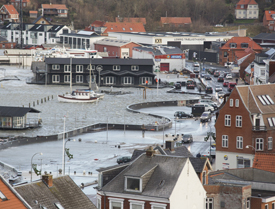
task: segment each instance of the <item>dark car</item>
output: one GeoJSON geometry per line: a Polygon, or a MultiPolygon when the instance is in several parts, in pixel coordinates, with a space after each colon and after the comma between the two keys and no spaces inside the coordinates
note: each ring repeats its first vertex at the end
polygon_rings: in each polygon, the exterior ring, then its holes
{"type": "Polygon", "coordinates": [[[207,86],[205,90],[205,93],[210,94],[214,93],[213,92],[213,88],[209,86],[207,86]]]}
{"type": "Polygon", "coordinates": [[[211,80],[211,76],[210,75],[206,75],[203,77],[207,80],[211,80]]]}
{"type": "Polygon", "coordinates": [[[192,118],[193,116],[194,115],[190,114],[180,111],[176,111],[178,112],[175,112],[174,117],[179,118],[192,118]]]}
{"type": "Polygon", "coordinates": [[[189,143],[193,142],[193,136],[190,134],[184,134],[182,137],[182,143],[189,143]]]}
{"type": "Polygon", "coordinates": [[[224,77],[220,76],[219,76],[217,80],[219,82],[224,82],[224,77]]]}
{"type": "Polygon", "coordinates": [[[122,163],[126,163],[131,161],[131,156],[125,156],[118,158],[117,161],[118,164],[122,163]]]}
{"type": "Polygon", "coordinates": [[[213,75],[216,70],[215,68],[209,68],[208,70],[208,74],[209,73],[213,75]]]}
{"type": "Polygon", "coordinates": [[[214,73],[214,77],[219,77],[220,76],[220,72],[219,71],[215,71],[214,73]]]}
{"type": "Polygon", "coordinates": [[[204,78],[206,74],[205,73],[201,73],[200,76],[202,78],[204,78]]]}
{"type": "Polygon", "coordinates": [[[181,84],[179,83],[175,83],[175,87],[174,85],[175,89],[181,89],[181,84]]]}
{"type": "Polygon", "coordinates": [[[228,81],[224,81],[223,84],[224,87],[227,87],[229,82],[228,81]]]}
{"type": "Polygon", "coordinates": [[[207,112],[203,112],[200,118],[200,122],[211,121],[211,112],[205,111],[207,112]]]}

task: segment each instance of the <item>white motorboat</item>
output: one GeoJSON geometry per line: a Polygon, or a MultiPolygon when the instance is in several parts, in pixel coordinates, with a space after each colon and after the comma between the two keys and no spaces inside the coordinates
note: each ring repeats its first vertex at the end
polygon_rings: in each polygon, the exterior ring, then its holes
{"type": "Polygon", "coordinates": [[[92,95],[90,91],[82,90],[76,90],[71,93],[63,95],[58,95],[58,101],[61,102],[71,102],[69,103],[76,102],[91,102],[89,103],[95,102],[99,100],[99,98],[92,95]]]}
{"type": "Polygon", "coordinates": [[[104,94],[97,93],[93,90],[89,89],[78,89],[75,91],[80,91],[89,92],[91,97],[95,97],[99,99],[103,99],[104,98],[104,94]]]}

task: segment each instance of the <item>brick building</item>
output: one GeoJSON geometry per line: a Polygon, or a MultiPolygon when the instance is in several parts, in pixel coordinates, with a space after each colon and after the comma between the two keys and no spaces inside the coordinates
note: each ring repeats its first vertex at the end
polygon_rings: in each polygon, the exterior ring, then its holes
{"type": "Polygon", "coordinates": [[[275,104],[273,100],[275,92],[275,84],[262,84],[264,85],[248,86],[236,86],[233,90],[226,103],[220,110],[215,124],[216,130],[216,169],[242,168],[247,167],[251,167],[255,153],[259,152],[264,153],[273,153],[275,147],[273,142],[273,138],[275,134],[275,104]]]}
{"type": "Polygon", "coordinates": [[[183,26],[192,24],[191,17],[161,17],[161,20],[160,20],[162,27],[166,26],[181,27],[185,27],[183,26]]]}
{"type": "Polygon", "coordinates": [[[263,25],[267,27],[269,30],[274,31],[275,29],[275,11],[272,11],[269,10],[265,11],[263,19],[263,25]]]}
{"type": "MultiPolygon", "coordinates": [[[[10,4],[17,8],[18,10],[20,7],[20,0],[10,0],[10,4]]],[[[29,6],[31,2],[31,0],[22,0],[22,8],[25,8],[29,6]]]]}
{"type": "Polygon", "coordinates": [[[248,48],[243,51],[236,51],[235,54],[237,62],[239,66],[239,77],[243,79],[245,79],[246,75],[245,73],[245,69],[253,62],[255,58],[255,54],[257,53],[250,48],[248,48]]]}

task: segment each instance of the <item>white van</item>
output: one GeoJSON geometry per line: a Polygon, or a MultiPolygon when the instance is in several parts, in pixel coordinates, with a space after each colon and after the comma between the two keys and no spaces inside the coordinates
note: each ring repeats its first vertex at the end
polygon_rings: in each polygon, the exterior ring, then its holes
{"type": "Polygon", "coordinates": [[[205,103],[211,105],[213,107],[215,108],[213,109],[217,109],[218,108],[217,103],[209,99],[201,99],[200,98],[199,103],[205,103]]]}
{"type": "Polygon", "coordinates": [[[206,103],[197,103],[192,106],[194,107],[204,107],[204,111],[213,112],[215,110],[214,107],[206,103]]]}

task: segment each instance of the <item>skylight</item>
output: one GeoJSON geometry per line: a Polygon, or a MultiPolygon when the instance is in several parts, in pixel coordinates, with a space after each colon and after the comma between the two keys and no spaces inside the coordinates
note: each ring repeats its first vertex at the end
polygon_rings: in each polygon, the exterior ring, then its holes
{"type": "Polygon", "coordinates": [[[271,117],[273,118],[267,118],[268,122],[270,127],[274,127],[275,125],[275,117],[271,117]]]}
{"type": "Polygon", "coordinates": [[[131,31],[134,29],[130,28],[131,31]]]}
{"type": "Polygon", "coordinates": [[[0,190],[0,197],[3,201],[7,200],[7,198],[0,190]]]}
{"type": "Polygon", "coordinates": [[[42,25],[39,25],[36,29],[36,30],[40,28],[42,25]]]}
{"type": "Polygon", "coordinates": [[[54,203],[57,208],[60,209],[64,209],[64,207],[59,203],[54,203]]]}
{"type": "Polygon", "coordinates": [[[59,25],[55,30],[55,31],[59,29],[60,27],[59,25]]]}
{"type": "Polygon", "coordinates": [[[125,30],[125,28],[122,29],[125,30]]]}
{"type": "Polygon", "coordinates": [[[259,100],[260,100],[263,105],[273,105],[274,103],[270,96],[268,95],[260,95],[258,96],[257,96],[259,100]]]}

